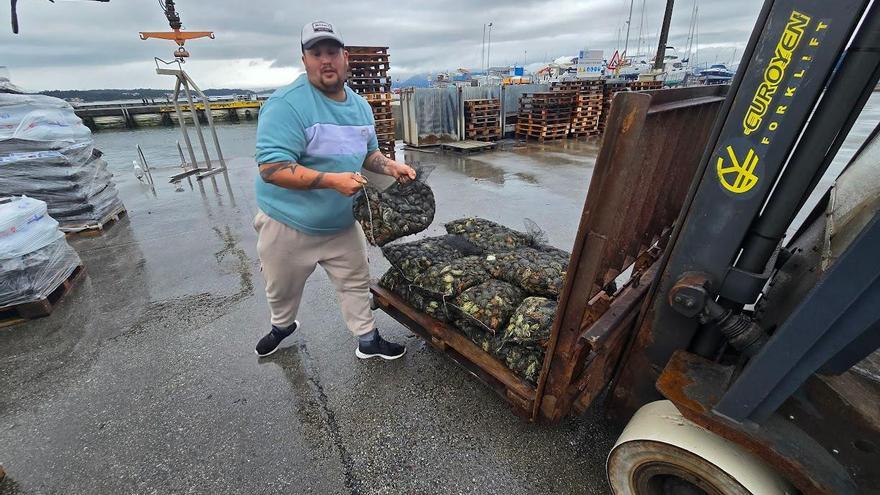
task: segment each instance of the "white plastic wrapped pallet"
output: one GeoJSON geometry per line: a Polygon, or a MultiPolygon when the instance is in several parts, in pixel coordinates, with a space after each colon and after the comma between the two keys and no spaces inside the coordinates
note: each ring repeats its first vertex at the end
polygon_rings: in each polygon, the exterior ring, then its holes
{"type": "Polygon", "coordinates": [[[0,309],[44,299],[66,280],[81,263],[79,256],[67,243],[64,234],[58,229],[58,222],[48,215],[45,202],[23,196],[12,198],[0,198],[0,309]]]}
{"type": "Polygon", "coordinates": [[[109,172],[100,152],[94,149],[90,131],[75,114],[73,108],[63,100],[41,95],[22,95],[0,94],[0,195],[25,195],[45,201],[49,212],[61,225],[62,230],[73,231],[95,225],[123,208],[109,172]]]}
{"type": "Polygon", "coordinates": [[[0,93],[0,153],[61,149],[79,143],[91,142],[91,132],[76,115],[72,107],[64,100],[43,95],[21,95],[0,93]]]}

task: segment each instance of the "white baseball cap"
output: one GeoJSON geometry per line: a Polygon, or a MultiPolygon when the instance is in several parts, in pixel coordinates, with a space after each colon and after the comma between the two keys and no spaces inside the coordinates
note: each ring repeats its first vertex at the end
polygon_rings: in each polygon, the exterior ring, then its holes
{"type": "Polygon", "coordinates": [[[311,48],[316,43],[323,40],[334,40],[344,47],[344,43],[342,38],[330,23],[323,21],[313,21],[305,24],[302,29],[301,42],[303,50],[311,48]]]}

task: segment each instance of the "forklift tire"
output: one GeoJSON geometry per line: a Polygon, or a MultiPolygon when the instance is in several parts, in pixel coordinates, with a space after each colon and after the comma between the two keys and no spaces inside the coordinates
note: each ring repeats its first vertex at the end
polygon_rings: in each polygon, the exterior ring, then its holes
{"type": "Polygon", "coordinates": [[[632,418],[608,456],[606,470],[613,493],[617,495],[779,495],[798,493],[794,487],[760,460],[739,446],[708,431],[684,418],[671,401],[663,400],[644,405],[632,418]]]}

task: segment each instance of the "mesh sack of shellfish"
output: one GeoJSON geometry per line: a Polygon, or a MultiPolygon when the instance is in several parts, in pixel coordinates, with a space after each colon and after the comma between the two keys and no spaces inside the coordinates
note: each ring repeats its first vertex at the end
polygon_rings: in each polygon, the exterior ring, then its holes
{"type": "Polygon", "coordinates": [[[382,246],[396,239],[424,231],[433,221],[436,208],[434,194],[425,181],[432,168],[419,168],[415,180],[404,182],[396,182],[382,190],[368,184],[364,186],[364,190],[355,197],[353,204],[353,213],[355,218],[361,225],[367,239],[373,245],[382,246]]]}
{"type": "Polygon", "coordinates": [[[530,296],[524,299],[512,315],[502,335],[502,343],[513,343],[530,347],[545,347],[549,339],[554,319],[558,305],[557,301],[541,297],[530,296]]]}
{"type": "Polygon", "coordinates": [[[560,294],[568,266],[569,258],[567,253],[556,249],[545,251],[533,248],[522,248],[504,253],[486,255],[485,262],[486,269],[492,276],[516,285],[531,294],[556,298],[560,294]]]}
{"type": "Polygon", "coordinates": [[[475,325],[494,334],[504,329],[510,317],[525,297],[523,291],[516,286],[500,280],[490,279],[463,292],[451,302],[447,301],[447,308],[459,328],[469,325],[475,325]]]}
{"type": "Polygon", "coordinates": [[[447,313],[447,307],[444,301],[440,298],[422,294],[414,290],[409,290],[405,299],[411,307],[428,315],[440,321],[447,322],[451,321],[447,313]]]}
{"type": "Polygon", "coordinates": [[[423,293],[437,297],[448,298],[457,296],[465,290],[481,283],[490,278],[485,268],[482,256],[470,256],[439,263],[428,268],[412,282],[412,286],[423,293]]]}
{"type": "Polygon", "coordinates": [[[403,275],[401,271],[394,267],[390,267],[377,282],[379,286],[392,292],[406,299],[408,296],[410,288],[409,287],[410,284],[403,275]]]}
{"type": "Polygon", "coordinates": [[[544,357],[544,350],[540,348],[536,348],[514,345],[506,345],[505,351],[504,361],[507,367],[516,374],[536,386],[537,381],[542,369],[544,357]]]}
{"type": "Polygon", "coordinates": [[[382,253],[391,264],[402,272],[403,276],[412,281],[426,270],[438,263],[445,263],[461,257],[479,254],[482,252],[463,237],[451,235],[431,237],[405,243],[390,244],[382,247],[382,253]]]}
{"type": "Polygon", "coordinates": [[[524,233],[482,218],[471,217],[454,220],[445,224],[445,228],[448,233],[461,235],[477,246],[489,252],[507,251],[521,247],[532,246],[540,242],[540,238],[532,233],[524,233]]]}

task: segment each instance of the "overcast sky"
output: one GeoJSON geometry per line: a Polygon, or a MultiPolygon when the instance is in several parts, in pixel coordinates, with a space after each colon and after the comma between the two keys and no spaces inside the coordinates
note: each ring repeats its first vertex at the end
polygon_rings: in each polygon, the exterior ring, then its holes
{"type": "MultiPolygon", "coordinates": [[[[186,30],[214,30],[217,39],[189,41],[186,46],[193,56],[185,66],[202,88],[237,87],[256,89],[277,87],[293,80],[301,71],[299,36],[303,23],[317,19],[333,22],[349,45],[389,45],[393,78],[403,80],[414,74],[480,66],[484,23],[492,22],[490,62],[494,65],[534,63],[577,53],[581,48],[603,49],[608,59],[619,44],[622,49],[630,0],[539,1],[535,0],[472,1],[468,0],[401,0],[297,2],[288,0],[176,0],[186,30]]],[[[165,31],[169,28],[156,0],[112,0],[108,3],[76,1],[19,0],[20,35],[12,35],[8,15],[8,0],[3,0],[0,12],[0,65],[8,65],[12,81],[27,90],[165,87],[171,84],[166,76],[155,75],[153,57],[172,58],[173,43],[161,40],[140,41],[137,31],[165,31]]],[[[759,0],[699,0],[699,61],[724,62],[738,61],[763,1],[759,0]]],[[[635,53],[640,29],[644,32],[643,51],[654,51],[666,0],[634,0],[629,53],[635,53]]],[[[675,5],[669,43],[684,52],[694,0],[678,0],[675,5]]]]}

